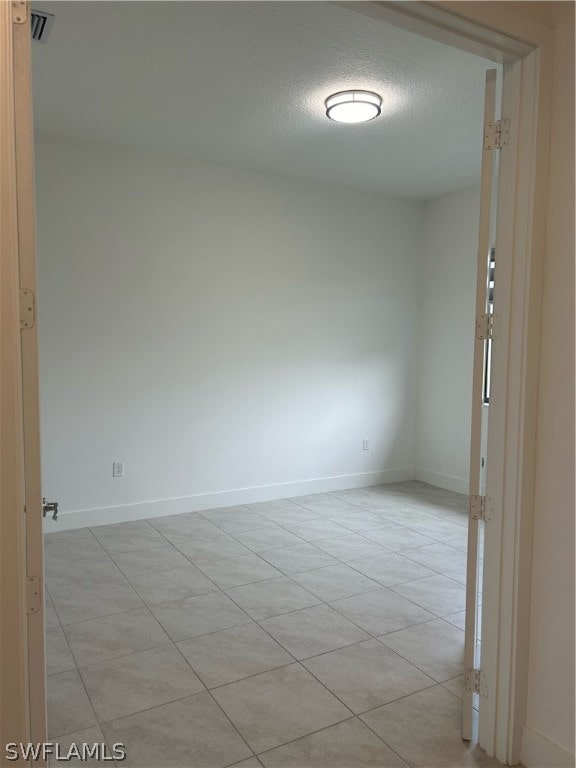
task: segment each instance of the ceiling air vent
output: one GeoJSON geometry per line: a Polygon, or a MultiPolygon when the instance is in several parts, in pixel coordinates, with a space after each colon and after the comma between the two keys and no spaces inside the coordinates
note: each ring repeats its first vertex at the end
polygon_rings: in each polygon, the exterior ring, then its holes
{"type": "Polygon", "coordinates": [[[45,43],[49,34],[53,21],[54,15],[43,11],[31,10],[31,28],[32,40],[45,43]]]}

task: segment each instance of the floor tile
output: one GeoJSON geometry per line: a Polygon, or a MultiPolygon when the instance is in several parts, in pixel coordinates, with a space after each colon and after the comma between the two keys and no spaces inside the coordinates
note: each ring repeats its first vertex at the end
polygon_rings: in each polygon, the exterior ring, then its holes
{"type": "Polygon", "coordinates": [[[199,513],[202,517],[216,524],[222,520],[231,520],[239,516],[240,516],[252,513],[247,506],[241,505],[232,505],[234,506],[220,507],[202,510],[199,513]]]}
{"type": "Polygon", "coordinates": [[[375,504],[376,496],[370,490],[369,488],[353,488],[351,489],[347,489],[332,492],[332,495],[336,498],[351,504],[358,506],[362,506],[370,502],[375,504]]]}
{"type": "Polygon", "coordinates": [[[262,768],[262,765],[256,756],[242,761],[229,766],[229,768],[262,768]]]}
{"type": "Polygon", "coordinates": [[[163,546],[140,550],[115,553],[110,554],[122,572],[129,578],[147,573],[165,571],[187,566],[189,562],[183,554],[170,544],[166,544],[163,546]]]}
{"type": "Polygon", "coordinates": [[[310,592],[326,602],[343,598],[380,588],[380,584],[347,565],[339,564],[292,575],[292,579],[298,583],[310,592]]]}
{"type": "Polygon", "coordinates": [[[400,594],[429,611],[439,616],[451,614],[465,609],[465,586],[458,583],[442,575],[437,575],[432,577],[428,577],[407,583],[396,585],[390,588],[400,594]]]}
{"type": "Polygon", "coordinates": [[[117,719],[121,717],[204,691],[204,686],[174,645],[166,645],[161,647],[82,668],[80,672],[93,707],[100,722],[117,719]]]}
{"type": "Polygon", "coordinates": [[[178,641],[206,634],[227,628],[237,626],[250,621],[249,617],[231,600],[225,595],[219,592],[206,594],[184,599],[151,606],[151,610],[173,641],[178,641]]]}
{"type": "Polygon", "coordinates": [[[161,546],[166,543],[163,537],[145,521],[135,521],[135,522],[98,526],[91,529],[93,534],[99,542],[109,553],[142,549],[161,546]]]}
{"type": "Polygon", "coordinates": [[[436,572],[420,564],[393,552],[388,552],[383,555],[371,558],[366,558],[349,562],[348,565],[383,585],[388,586],[435,575],[436,572]]]}
{"type": "Polygon", "coordinates": [[[87,527],[64,531],[53,531],[45,533],[44,538],[45,545],[58,543],[63,545],[67,548],[70,548],[71,544],[77,544],[77,539],[85,539],[94,540],[94,537],[89,527],[87,527]]]}
{"type": "Polygon", "coordinates": [[[112,757],[112,751],[105,742],[103,734],[99,726],[95,726],[83,730],[52,739],[54,743],[57,744],[62,758],[72,755],[69,760],[62,759],[58,760],[56,754],[49,758],[48,763],[48,768],[62,768],[62,765],[75,767],[88,765],[105,765],[109,766],[114,764],[109,760],[103,760],[105,756],[112,757]],[[81,752],[85,743],[90,749],[94,744],[103,745],[100,760],[96,756],[83,759],[74,756],[76,748],[81,752]]]}
{"type": "Polygon", "coordinates": [[[54,606],[63,625],[136,609],[143,606],[143,602],[133,588],[112,562],[104,564],[102,571],[86,566],[81,576],[70,572],[66,578],[49,579],[49,588],[54,606]]]}
{"type": "Polygon", "coordinates": [[[443,616],[444,620],[452,624],[453,626],[457,627],[463,631],[465,630],[466,610],[461,611],[443,616]]]}
{"type": "Polygon", "coordinates": [[[436,543],[433,539],[403,525],[395,525],[386,528],[378,529],[364,532],[364,535],[372,541],[395,551],[413,547],[413,548],[425,545],[430,545],[436,543]]]}
{"type": "Polygon", "coordinates": [[[394,768],[408,765],[356,717],[335,725],[327,728],[260,755],[260,759],[265,768],[394,768]]]}
{"type": "Polygon", "coordinates": [[[368,639],[369,635],[339,614],[327,605],[319,605],[261,621],[261,626],[297,659],[303,659],[338,648],[368,639]]]}
{"type": "Polygon", "coordinates": [[[374,542],[369,540],[358,534],[351,534],[345,536],[317,541],[315,545],[335,557],[345,562],[365,557],[377,556],[382,554],[387,550],[374,542]]]}
{"type": "Polygon", "coordinates": [[[281,576],[282,574],[274,567],[257,555],[253,554],[239,557],[203,563],[199,567],[212,581],[222,588],[237,586],[281,576]]]}
{"type": "MultiPolygon", "coordinates": [[[[297,768],[404,765],[400,758],[351,712],[393,713],[395,706],[419,696],[419,685],[436,687],[459,704],[462,695],[461,654],[464,607],[460,599],[466,578],[467,498],[417,481],[412,481],[125,523],[46,535],[46,612],[48,657],[54,713],[50,721],[65,729],[58,741],[103,739],[94,719],[106,720],[107,737],[120,731],[129,742],[128,765],[151,766],[283,766],[297,768]],[[203,688],[208,686],[260,754],[261,764],[203,688]],[[73,666],[77,660],[96,709],[95,713],[73,666]],[[303,668],[314,665],[325,678],[325,686],[303,668]],[[336,696],[350,697],[348,709],[336,696]],[[222,729],[231,735],[219,743],[222,729]],[[78,700],[78,713],[67,705],[78,700]]],[[[436,746],[443,742],[440,728],[436,746]]]]}
{"type": "Polygon", "coordinates": [[[441,619],[437,619],[429,622],[417,625],[400,631],[387,634],[380,639],[383,643],[438,682],[443,682],[463,673],[464,659],[464,633],[455,627],[441,619]]]}
{"type": "Polygon", "coordinates": [[[422,672],[376,640],[372,639],[352,646],[321,655],[303,662],[304,666],[356,714],[364,712],[432,685],[434,681],[422,672]]]}
{"type": "Polygon", "coordinates": [[[45,629],[46,674],[50,675],[68,670],[75,669],[76,664],[61,626],[45,629]]]}
{"type": "Polygon", "coordinates": [[[281,577],[276,579],[272,579],[229,589],[225,592],[252,617],[257,620],[266,618],[311,606],[320,602],[317,598],[287,577],[281,577]]]}
{"type": "Polygon", "coordinates": [[[413,530],[415,524],[424,524],[433,522],[439,519],[434,515],[427,511],[410,506],[403,505],[401,506],[393,506],[379,510],[385,518],[398,525],[411,528],[413,530]]]}
{"type": "Polygon", "coordinates": [[[246,505],[247,508],[262,515],[282,513],[292,514],[299,508],[292,501],[284,499],[279,500],[275,500],[255,503],[246,505]]]}
{"type": "Polygon", "coordinates": [[[236,534],[235,537],[239,542],[255,552],[259,552],[285,546],[294,545],[302,543],[302,539],[290,532],[280,527],[272,529],[257,530],[236,534]]]}
{"type": "Polygon", "coordinates": [[[387,588],[383,588],[334,602],[330,604],[340,613],[371,634],[375,636],[405,628],[437,617],[387,588]]]}
{"type": "Polygon", "coordinates": [[[305,523],[325,519],[317,510],[288,502],[292,505],[288,508],[265,511],[261,512],[262,516],[278,525],[282,526],[288,522],[298,522],[305,523]]]}
{"type": "Polygon", "coordinates": [[[169,642],[169,638],[148,610],[145,608],[68,625],[63,628],[78,666],[83,666],[160,646],[169,642]]]}
{"type": "Polygon", "coordinates": [[[303,522],[285,523],[284,526],[287,530],[295,534],[305,541],[311,542],[320,540],[349,534],[349,529],[334,522],[326,519],[322,519],[311,522],[303,522]]]}
{"type": "Polygon", "coordinates": [[[302,541],[301,544],[260,552],[259,555],[285,574],[291,574],[323,567],[330,565],[338,565],[339,561],[313,545],[302,541]]]}
{"type": "Polygon", "coordinates": [[[307,496],[295,497],[291,499],[292,502],[309,510],[315,510],[323,514],[327,512],[334,513],[338,511],[345,513],[358,508],[356,506],[329,493],[323,494],[312,494],[307,496]]]}
{"type": "Polygon", "coordinates": [[[394,494],[389,488],[378,490],[371,488],[361,488],[359,489],[351,489],[335,492],[333,495],[354,505],[364,509],[383,509],[387,507],[392,507],[409,503],[403,494],[394,494]]]}
{"type": "Polygon", "coordinates": [[[447,689],[463,700],[464,696],[465,688],[465,679],[464,675],[460,675],[450,680],[442,682],[443,687],[447,689]]]}
{"type": "Polygon", "coordinates": [[[178,648],[207,687],[212,688],[223,685],[294,662],[293,658],[282,648],[263,630],[252,622],[246,625],[179,642],[178,648]]]}
{"type": "Polygon", "coordinates": [[[468,538],[467,534],[457,538],[447,538],[442,540],[444,544],[451,546],[464,552],[467,552],[468,546],[468,538]]]}
{"type": "Polygon", "coordinates": [[[293,664],[216,689],[212,692],[217,701],[255,752],[259,753],[343,720],[350,716],[350,711],[298,664],[293,664]]]}
{"type": "Polygon", "coordinates": [[[467,531],[465,527],[457,523],[438,516],[434,515],[432,520],[424,522],[406,523],[413,529],[424,535],[442,542],[448,539],[454,539],[465,543],[467,539],[467,531]]]}
{"type": "Polygon", "coordinates": [[[215,540],[208,540],[198,541],[191,539],[174,541],[175,546],[191,561],[196,565],[215,560],[219,560],[251,554],[251,550],[241,544],[229,535],[222,532],[222,538],[215,540]]]}
{"type": "Polygon", "coordinates": [[[48,737],[52,738],[88,728],[97,724],[96,718],[77,670],[71,670],[48,676],[47,683],[48,737]]]}
{"type": "Polygon", "coordinates": [[[447,569],[451,568],[455,569],[466,565],[466,553],[453,547],[443,544],[438,543],[415,548],[400,549],[399,553],[406,557],[434,570],[447,569]]]}
{"type": "Polygon", "coordinates": [[[331,513],[329,517],[332,521],[352,531],[361,533],[368,531],[389,527],[393,524],[377,512],[362,510],[358,509],[357,511],[343,515],[341,513],[335,514],[331,513]]]}
{"type": "MultiPolygon", "coordinates": [[[[455,569],[450,568],[443,570],[438,571],[442,574],[460,583],[465,585],[467,580],[467,568],[465,566],[455,569]]],[[[481,584],[481,574],[479,574],[480,582],[481,584]]]]}
{"type": "Polygon", "coordinates": [[[251,756],[251,751],[215,703],[209,693],[202,693],[103,724],[102,729],[109,743],[122,741],[126,747],[126,760],[122,762],[122,766],[137,768],[220,768],[251,756]]]}
{"type": "Polygon", "coordinates": [[[184,529],[174,529],[163,532],[164,538],[174,547],[187,556],[189,548],[192,552],[196,552],[195,547],[201,544],[206,545],[206,547],[212,546],[232,544],[234,541],[231,536],[221,529],[207,521],[204,521],[211,529],[202,529],[201,531],[184,529]]]}
{"type": "Polygon", "coordinates": [[[44,612],[44,623],[46,628],[52,628],[60,626],[60,622],[57,614],[55,610],[53,602],[51,598],[47,592],[45,593],[44,612]]]}
{"type": "Polygon", "coordinates": [[[187,566],[172,570],[142,574],[131,577],[131,582],[137,592],[147,605],[151,605],[181,599],[219,590],[202,572],[189,562],[187,566]]]}
{"type": "Polygon", "coordinates": [[[65,575],[68,568],[75,564],[79,565],[96,562],[111,562],[108,554],[88,529],[80,529],[80,531],[70,531],[49,534],[44,537],[45,567],[47,576],[65,575]]]}
{"type": "Polygon", "coordinates": [[[52,598],[54,593],[59,585],[63,586],[72,581],[74,583],[89,584],[97,581],[101,583],[119,581],[125,581],[125,577],[109,555],[97,543],[98,547],[105,556],[96,558],[88,557],[84,559],[76,553],[72,555],[68,554],[56,557],[52,555],[46,555],[45,559],[46,571],[46,586],[52,598]]]}
{"type": "Polygon", "coordinates": [[[233,508],[201,513],[204,517],[223,530],[231,534],[270,527],[274,527],[275,524],[256,512],[250,510],[245,507],[233,508]]]}
{"type": "Polygon", "coordinates": [[[198,541],[222,536],[223,531],[197,513],[190,514],[174,515],[160,518],[152,519],[148,521],[151,526],[169,540],[173,537],[192,537],[198,541]]]}
{"type": "Polygon", "coordinates": [[[480,766],[484,768],[501,765],[496,761],[487,757],[486,753],[462,740],[461,734],[462,720],[462,702],[453,694],[446,690],[439,684],[429,689],[418,692],[361,716],[362,720],[411,765],[419,767],[450,768],[463,768],[469,766],[480,766]]]}

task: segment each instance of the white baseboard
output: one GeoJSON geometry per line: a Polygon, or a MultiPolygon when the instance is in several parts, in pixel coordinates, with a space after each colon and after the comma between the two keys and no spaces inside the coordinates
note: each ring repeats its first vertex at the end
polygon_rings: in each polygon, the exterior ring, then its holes
{"type": "Polygon", "coordinates": [[[43,528],[46,533],[164,516],[210,509],[268,501],[319,493],[413,480],[415,476],[414,468],[407,468],[307,480],[194,495],[183,497],[140,502],[124,505],[61,512],[57,523],[46,517],[43,528]]]}
{"type": "Polygon", "coordinates": [[[465,494],[469,494],[469,479],[461,478],[448,474],[441,473],[431,470],[416,468],[415,475],[417,480],[428,483],[435,486],[459,493],[465,494]]]}
{"type": "Polygon", "coordinates": [[[521,763],[528,768],[574,768],[575,764],[575,756],[548,739],[538,732],[524,725],[522,734],[521,757],[521,763]]]}

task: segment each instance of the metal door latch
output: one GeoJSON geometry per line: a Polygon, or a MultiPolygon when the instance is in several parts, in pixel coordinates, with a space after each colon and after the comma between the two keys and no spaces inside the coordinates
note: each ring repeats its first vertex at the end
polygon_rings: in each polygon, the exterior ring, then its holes
{"type": "Polygon", "coordinates": [[[44,496],[42,502],[42,509],[43,517],[45,518],[48,512],[52,513],[52,519],[57,522],[58,516],[58,502],[48,502],[44,496]]]}

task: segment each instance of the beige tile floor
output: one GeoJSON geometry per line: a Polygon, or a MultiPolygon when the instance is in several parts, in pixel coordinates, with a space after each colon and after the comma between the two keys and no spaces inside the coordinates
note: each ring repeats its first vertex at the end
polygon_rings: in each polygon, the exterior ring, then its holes
{"type": "Polygon", "coordinates": [[[416,482],[407,482],[46,535],[48,704],[49,738],[66,746],[75,741],[124,742],[128,756],[123,765],[141,768],[253,766],[276,768],[433,766],[438,768],[500,765],[460,739],[463,647],[464,575],[467,521],[465,497],[416,482]]]}

